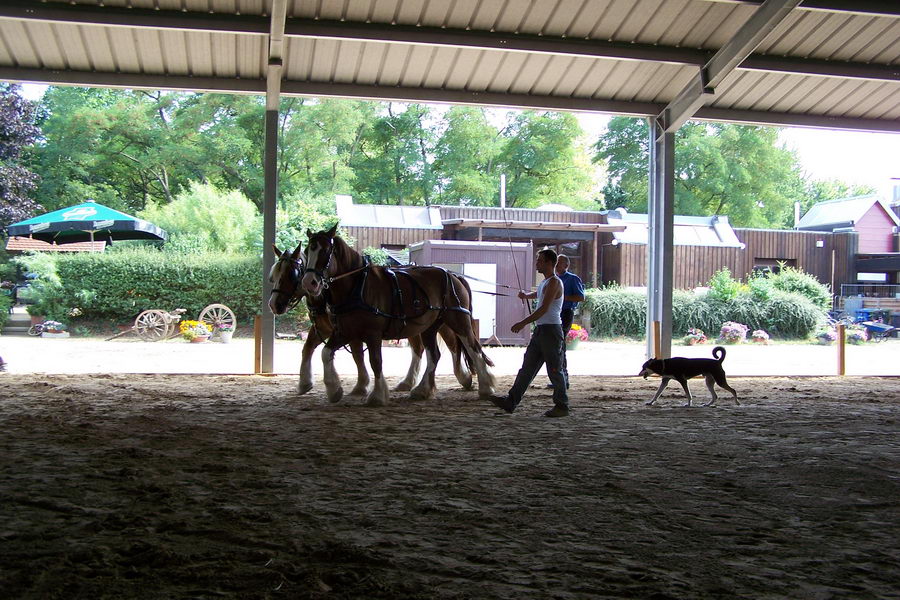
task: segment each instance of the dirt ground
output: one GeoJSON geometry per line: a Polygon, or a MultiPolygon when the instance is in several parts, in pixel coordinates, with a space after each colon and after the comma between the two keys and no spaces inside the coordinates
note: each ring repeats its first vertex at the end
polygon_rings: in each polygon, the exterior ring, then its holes
{"type": "MultiPolygon", "coordinates": [[[[551,403],[548,390],[533,389],[514,416],[501,415],[446,376],[439,379],[439,400],[411,403],[395,392],[391,406],[367,409],[358,398],[329,406],[319,385],[305,397],[295,395],[296,377],[153,375],[5,375],[0,376],[0,544],[0,597],[29,599],[76,598],[655,598],[900,598],[900,437],[898,433],[899,378],[731,378],[744,403],[739,407],[721,399],[719,408],[683,408],[680,392],[671,388],[655,407],[644,406],[657,384],[635,378],[573,377],[572,418],[551,420],[539,416],[551,403]]],[[[701,399],[706,391],[698,381],[692,387],[701,399]]]]}

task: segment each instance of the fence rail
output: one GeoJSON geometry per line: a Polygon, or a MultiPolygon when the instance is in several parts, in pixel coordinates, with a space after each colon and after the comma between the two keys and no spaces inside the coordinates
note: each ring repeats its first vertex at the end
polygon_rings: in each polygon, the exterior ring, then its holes
{"type": "Polygon", "coordinates": [[[857,296],[879,298],[900,298],[900,284],[842,284],[840,287],[842,297],[848,297],[857,296]]]}

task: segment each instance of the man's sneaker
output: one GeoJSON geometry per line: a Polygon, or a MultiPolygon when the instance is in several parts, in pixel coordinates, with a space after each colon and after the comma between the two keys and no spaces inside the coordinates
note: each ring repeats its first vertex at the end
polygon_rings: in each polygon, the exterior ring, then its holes
{"type": "Polygon", "coordinates": [[[505,395],[495,395],[490,395],[489,399],[494,405],[502,410],[507,413],[514,413],[515,407],[509,397],[505,395]]]}
{"type": "Polygon", "coordinates": [[[563,417],[569,416],[570,412],[569,407],[559,405],[555,405],[554,408],[550,409],[544,413],[544,417],[554,418],[563,417]]]}

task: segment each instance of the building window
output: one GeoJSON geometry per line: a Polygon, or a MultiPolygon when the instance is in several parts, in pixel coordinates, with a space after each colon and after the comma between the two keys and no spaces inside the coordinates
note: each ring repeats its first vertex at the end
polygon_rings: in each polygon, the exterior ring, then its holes
{"type": "Polygon", "coordinates": [[[797,264],[797,259],[791,259],[757,258],[754,258],[753,274],[771,273],[776,274],[780,272],[782,267],[787,267],[796,268],[797,264]]]}

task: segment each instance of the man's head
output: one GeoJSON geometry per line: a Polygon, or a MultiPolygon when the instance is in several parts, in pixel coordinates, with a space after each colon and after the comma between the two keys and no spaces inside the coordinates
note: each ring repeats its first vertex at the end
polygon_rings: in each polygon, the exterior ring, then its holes
{"type": "Polygon", "coordinates": [[[570,264],[570,260],[567,256],[560,254],[557,259],[555,269],[556,275],[561,275],[565,273],[568,269],[570,264]]]}
{"type": "Polygon", "coordinates": [[[557,261],[557,255],[555,251],[549,248],[545,248],[537,253],[536,267],[538,271],[548,277],[552,273],[557,261]]]}

